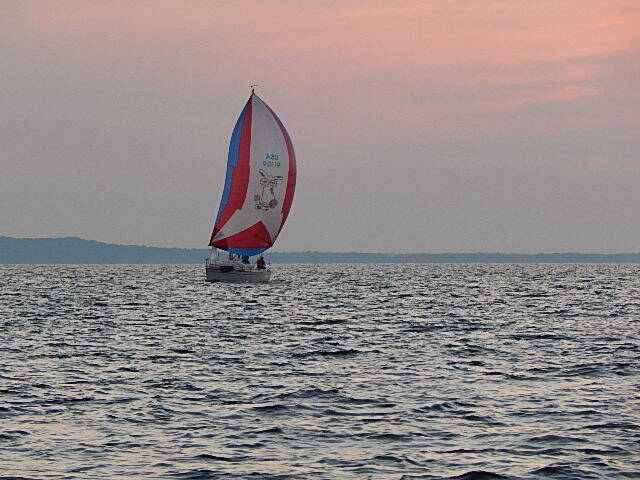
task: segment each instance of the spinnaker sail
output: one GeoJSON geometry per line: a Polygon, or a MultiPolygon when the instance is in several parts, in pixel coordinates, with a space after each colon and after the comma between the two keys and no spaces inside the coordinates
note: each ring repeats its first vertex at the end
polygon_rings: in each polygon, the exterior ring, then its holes
{"type": "Polygon", "coordinates": [[[225,183],[219,209],[210,240],[209,245],[235,254],[251,256],[260,254],[272,246],[283,227],[289,213],[293,199],[296,180],[296,161],[292,142],[283,124],[271,108],[253,92],[235,124],[230,142],[225,183]]]}

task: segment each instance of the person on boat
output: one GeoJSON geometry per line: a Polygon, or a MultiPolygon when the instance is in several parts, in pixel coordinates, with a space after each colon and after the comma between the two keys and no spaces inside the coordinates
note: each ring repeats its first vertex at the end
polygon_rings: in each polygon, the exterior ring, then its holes
{"type": "Polygon", "coordinates": [[[259,269],[265,269],[266,267],[266,263],[263,257],[261,255],[260,257],[256,262],[256,268],[259,269]]]}
{"type": "Polygon", "coordinates": [[[245,264],[250,264],[249,257],[250,256],[244,255],[242,257],[242,263],[245,264]]]}

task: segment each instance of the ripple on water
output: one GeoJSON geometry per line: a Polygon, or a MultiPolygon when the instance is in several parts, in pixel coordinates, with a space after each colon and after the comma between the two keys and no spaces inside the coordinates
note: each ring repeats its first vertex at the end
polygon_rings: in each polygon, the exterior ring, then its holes
{"type": "Polygon", "coordinates": [[[637,457],[640,428],[637,415],[640,349],[640,266],[634,265],[288,265],[278,266],[270,285],[220,285],[203,283],[200,265],[3,266],[0,288],[0,479],[150,478],[161,479],[540,479],[640,478],[637,457]]]}

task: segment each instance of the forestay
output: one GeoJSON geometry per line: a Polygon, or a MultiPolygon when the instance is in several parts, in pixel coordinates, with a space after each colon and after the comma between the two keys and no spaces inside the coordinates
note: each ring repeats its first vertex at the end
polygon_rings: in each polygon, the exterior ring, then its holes
{"type": "Polygon", "coordinates": [[[225,184],[219,209],[209,245],[241,255],[258,255],[273,245],[286,220],[293,200],[296,178],[296,162],[292,142],[284,126],[275,113],[253,92],[240,115],[233,131],[229,149],[225,184]]]}

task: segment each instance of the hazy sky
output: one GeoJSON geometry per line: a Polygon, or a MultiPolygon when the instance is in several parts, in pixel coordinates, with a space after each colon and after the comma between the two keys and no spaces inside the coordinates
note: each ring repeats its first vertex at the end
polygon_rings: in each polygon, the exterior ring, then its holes
{"type": "Polygon", "coordinates": [[[278,113],[292,136],[299,163],[298,186],[292,212],[274,250],[437,252],[486,251],[521,252],[640,252],[640,0],[252,1],[1,1],[0,6],[0,236],[76,236],[118,243],[205,248],[222,189],[229,136],[254,82],[261,97],[278,113]]]}

